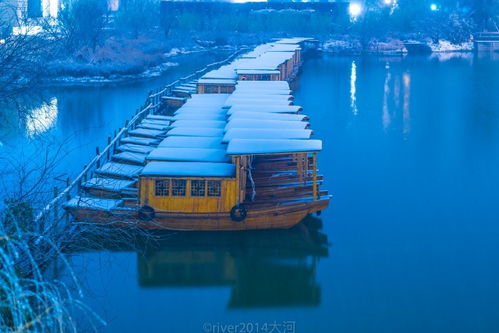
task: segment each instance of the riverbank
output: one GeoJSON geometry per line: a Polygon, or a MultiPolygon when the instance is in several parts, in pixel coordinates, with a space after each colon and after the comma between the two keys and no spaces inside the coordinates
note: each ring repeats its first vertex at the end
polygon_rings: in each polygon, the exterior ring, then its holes
{"type": "MultiPolygon", "coordinates": [[[[229,53],[240,47],[255,44],[255,38],[253,34],[232,34],[231,37],[221,39],[208,36],[200,36],[188,38],[155,38],[151,36],[143,36],[133,39],[111,37],[101,46],[97,46],[95,50],[84,49],[69,57],[55,60],[48,63],[46,73],[42,79],[43,85],[60,85],[64,86],[109,84],[149,78],[158,77],[173,67],[178,66],[182,61],[182,56],[190,54],[229,53]]],[[[415,40],[398,38],[379,39],[375,38],[366,41],[355,35],[326,35],[324,36],[314,36],[319,42],[318,50],[327,53],[346,55],[370,54],[377,55],[389,55],[406,54],[407,50],[404,45],[404,40],[427,44],[433,52],[467,52],[472,51],[473,47],[471,40],[458,44],[454,44],[446,40],[440,40],[436,43],[427,37],[415,40]]],[[[258,42],[264,42],[273,40],[271,36],[260,36],[258,42]]]]}
{"type": "MultiPolygon", "coordinates": [[[[379,39],[373,39],[363,43],[361,39],[353,36],[338,36],[322,42],[319,48],[321,51],[334,54],[353,55],[365,54],[380,55],[389,55],[404,54],[408,52],[402,39],[395,38],[379,39]]],[[[471,39],[462,43],[456,44],[450,42],[446,40],[441,40],[435,42],[428,38],[415,40],[409,39],[404,42],[417,43],[427,44],[433,53],[452,52],[469,52],[473,50],[473,44],[471,39]]]]}
{"type": "Polygon", "coordinates": [[[145,36],[140,36],[136,38],[118,37],[110,37],[102,45],[98,45],[95,49],[84,48],[68,56],[62,56],[47,63],[45,72],[41,80],[44,86],[60,85],[65,86],[106,84],[158,77],[185,60],[185,55],[200,54],[227,54],[232,52],[238,47],[231,45],[217,45],[208,41],[203,42],[195,39],[159,38],[153,34],[145,36]]]}

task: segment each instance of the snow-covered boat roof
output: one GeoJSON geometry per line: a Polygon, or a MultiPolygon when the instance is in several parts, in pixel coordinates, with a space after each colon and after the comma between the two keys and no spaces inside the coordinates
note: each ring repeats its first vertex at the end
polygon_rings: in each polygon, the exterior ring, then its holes
{"type": "Polygon", "coordinates": [[[231,97],[235,96],[252,95],[287,95],[291,95],[291,91],[288,89],[283,89],[279,87],[269,86],[259,87],[243,86],[234,91],[234,92],[231,97]]]}
{"type": "Polygon", "coordinates": [[[189,114],[209,114],[215,116],[226,113],[226,109],[212,108],[206,107],[208,108],[192,109],[185,109],[181,108],[178,110],[174,112],[174,118],[178,116],[178,115],[189,114]]]}
{"type": "Polygon", "coordinates": [[[225,109],[226,108],[239,104],[265,105],[292,105],[293,101],[288,99],[288,96],[278,95],[270,95],[266,96],[262,96],[261,98],[257,97],[243,96],[232,99],[227,101],[224,105],[225,109]],[[270,96],[270,98],[266,98],[270,96]]]}
{"type": "Polygon", "coordinates": [[[268,154],[289,153],[306,152],[316,152],[322,150],[322,140],[303,140],[281,139],[234,139],[229,142],[227,149],[227,155],[268,154]]]}
{"type": "Polygon", "coordinates": [[[257,89],[263,89],[261,90],[270,89],[284,89],[289,90],[290,88],[289,83],[286,81],[260,81],[244,80],[241,80],[237,81],[237,90],[250,88],[257,89]]]}
{"type": "Polygon", "coordinates": [[[181,127],[189,127],[196,128],[194,127],[211,128],[223,128],[226,124],[226,122],[222,120],[197,120],[193,119],[191,120],[180,120],[176,121],[170,125],[174,128],[181,127]]]}
{"type": "Polygon", "coordinates": [[[223,138],[223,142],[228,142],[234,139],[309,139],[313,131],[306,129],[277,129],[273,128],[269,129],[239,128],[235,128],[233,129],[229,129],[225,134],[223,138]]]}
{"type": "Polygon", "coordinates": [[[226,116],[226,112],[222,113],[214,115],[215,114],[208,114],[200,112],[193,113],[185,112],[183,113],[179,113],[174,116],[174,120],[224,120],[226,116]]]}
{"type": "Polygon", "coordinates": [[[224,107],[229,106],[236,104],[243,104],[249,101],[258,101],[258,103],[267,102],[270,104],[277,103],[288,103],[295,98],[291,95],[269,94],[241,94],[235,94],[225,100],[224,107]]]}
{"type": "Polygon", "coordinates": [[[259,112],[282,113],[296,113],[302,110],[302,106],[292,105],[269,105],[266,103],[252,103],[248,102],[235,105],[228,109],[227,114],[230,115],[234,113],[242,111],[247,112],[259,112]]]}
{"type": "Polygon", "coordinates": [[[302,108],[293,104],[293,98],[288,81],[236,81],[237,73],[280,73],[278,69],[279,65],[294,57],[295,51],[300,49],[299,40],[294,43],[289,42],[283,43],[272,42],[260,47],[229,64],[207,73],[197,83],[235,83],[235,91],[231,94],[192,94],[185,104],[175,111],[164,140],[150,152],[146,159],[148,163],[141,174],[179,176],[228,175],[233,176],[235,172],[228,154],[270,154],[321,150],[320,140],[310,140],[312,131],[308,129],[307,117],[298,113],[302,108]],[[209,166],[220,165],[230,166],[230,173],[208,170],[209,166]],[[181,170],[185,166],[188,170],[181,170]]]}
{"type": "Polygon", "coordinates": [[[303,121],[289,121],[271,120],[259,119],[261,120],[251,119],[234,119],[229,121],[225,127],[226,131],[232,128],[256,128],[254,129],[263,128],[271,128],[275,130],[288,129],[305,129],[310,123],[303,121]]]}
{"type": "Polygon", "coordinates": [[[275,113],[265,112],[250,112],[241,111],[230,114],[229,120],[238,119],[258,119],[271,120],[292,121],[300,121],[308,119],[306,115],[300,114],[275,113]]]}
{"type": "Polygon", "coordinates": [[[252,69],[259,70],[266,69],[273,70],[277,69],[280,65],[293,58],[296,52],[267,52],[258,57],[254,59],[249,59],[243,63],[239,64],[236,68],[236,71],[241,70],[245,70],[252,69]]]}
{"type": "Polygon", "coordinates": [[[274,44],[297,44],[301,43],[305,41],[313,40],[312,38],[308,37],[290,37],[292,38],[288,38],[278,39],[274,41],[274,44]]]}
{"type": "Polygon", "coordinates": [[[235,177],[235,165],[228,163],[193,162],[150,162],[143,169],[140,176],[169,176],[192,177],[235,177]]]}
{"type": "Polygon", "coordinates": [[[222,137],[224,132],[224,130],[223,129],[213,128],[207,128],[185,127],[176,127],[178,128],[174,128],[167,133],[168,136],[197,136],[218,137],[222,137]]]}
{"type": "Polygon", "coordinates": [[[264,95],[289,95],[291,94],[291,90],[287,89],[275,88],[271,86],[262,89],[256,88],[246,87],[248,88],[242,88],[238,89],[237,95],[248,95],[250,94],[255,95],[259,94],[264,95]]]}
{"type": "Polygon", "coordinates": [[[293,43],[285,44],[287,43],[274,43],[271,48],[268,49],[267,52],[288,52],[292,51],[301,50],[301,49],[300,45],[293,43]]]}
{"type": "Polygon", "coordinates": [[[235,85],[236,83],[236,79],[234,78],[201,78],[198,80],[198,84],[211,84],[224,85],[222,84],[229,85],[235,85]]]}
{"type": "Polygon", "coordinates": [[[88,197],[75,196],[75,197],[68,201],[63,204],[64,208],[77,209],[83,209],[88,208],[86,209],[100,210],[107,211],[118,206],[123,200],[88,197]]]}
{"type": "Polygon", "coordinates": [[[225,149],[199,148],[165,148],[162,147],[154,149],[146,158],[149,161],[188,161],[211,162],[226,162],[230,160],[227,156],[225,149]]]}
{"type": "Polygon", "coordinates": [[[158,147],[168,147],[173,148],[171,147],[186,148],[205,148],[222,149],[222,143],[220,137],[191,137],[171,136],[173,137],[168,137],[161,142],[158,147]]]}
{"type": "Polygon", "coordinates": [[[264,53],[270,48],[272,47],[272,43],[266,43],[268,44],[263,44],[258,46],[250,52],[247,53],[242,55],[241,58],[256,58],[260,56],[264,53]]]}
{"type": "Polygon", "coordinates": [[[226,98],[230,96],[230,94],[193,94],[190,99],[189,98],[185,105],[191,105],[196,103],[200,103],[204,104],[209,103],[219,103],[223,102],[226,98]]]}
{"type": "Polygon", "coordinates": [[[278,70],[272,69],[268,69],[262,68],[264,69],[237,69],[236,71],[237,75],[259,75],[257,74],[267,75],[280,74],[280,71],[278,70]]]}
{"type": "Polygon", "coordinates": [[[254,50],[242,55],[240,58],[235,60],[231,63],[205,73],[198,81],[199,84],[234,84],[239,74],[245,75],[252,74],[279,74],[278,66],[293,58],[296,50],[300,50],[299,43],[303,41],[300,37],[296,39],[284,39],[258,46],[254,50]]]}

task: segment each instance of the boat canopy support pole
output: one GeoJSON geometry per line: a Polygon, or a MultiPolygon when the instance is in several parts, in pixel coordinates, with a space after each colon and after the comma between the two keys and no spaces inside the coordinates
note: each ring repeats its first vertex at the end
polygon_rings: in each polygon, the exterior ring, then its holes
{"type": "Polygon", "coordinates": [[[235,159],[236,171],[236,175],[237,193],[237,204],[241,203],[244,200],[241,200],[242,195],[241,194],[242,190],[241,188],[241,184],[240,167],[241,169],[240,162],[240,156],[236,156],[235,159]]]}
{"type": "Polygon", "coordinates": [[[315,201],[317,198],[317,154],[315,151],[313,154],[313,200],[315,201]]]}

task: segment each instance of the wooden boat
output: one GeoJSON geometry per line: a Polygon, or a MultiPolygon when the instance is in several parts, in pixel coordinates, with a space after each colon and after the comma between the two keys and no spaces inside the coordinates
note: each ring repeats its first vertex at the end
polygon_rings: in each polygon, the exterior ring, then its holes
{"type": "MultiPolygon", "coordinates": [[[[69,201],[65,206],[78,219],[122,224],[126,222],[136,224],[144,228],[178,230],[236,230],[289,228],[297,224],[307,215],[328,208],[329,194],[319,189],[324,177],[317,174],[317,154],[322,148],[322,141],[312,139],[307,116],[300,113],[302,108],[294,104],[288,82],[280,80],[240,80],[239,69],[265,67],[269,58],[287,59],[294,64],[300,60],[299,53],[287,51],[300,48],[296,45],[283,44],[272,51],[263,52],[260,56],[239,61],[222,77],[236,82],[232,93],[194,93],[179,107],[169,107],[170,116],[153,115],[148,117],[124,140],[111,161],[96,171],[97,176],[82,184],[85,193],[69,201]],[[265,56],[270,53],[279,53],[276,49],[283,49],[282,54],[265,56]]],[[[197,92],[205,90],[198,87],[197,92]]]]}

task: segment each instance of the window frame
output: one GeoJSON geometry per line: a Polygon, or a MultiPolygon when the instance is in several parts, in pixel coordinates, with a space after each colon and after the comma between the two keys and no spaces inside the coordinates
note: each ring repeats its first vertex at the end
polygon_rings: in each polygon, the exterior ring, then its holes
{"type": "MultiPolygon", "coordinates": [[[[189,180],[190,186],[189,185],[190,191],[190,197],[200,198],[201,197],[206,197],[207,195],[207,180],[203,179],[191,179],[189,180]],[[197,195],[192,194],[195,192],[193,191],[194,187],[193,184],[197,183],[201,183],[201,182],[203,183],[202,190],[202,195],[197,195]]],[[[198,189],[199,190],[201,187],[198,189]]]]}
{"type": "Polygon", "coordinates": [[[156,197],[166,197],[170,196],[171,190],[171,182],[169,178],[165,178],[167,179],[155,179],[154,186],[154,193],[156,197]],[[158,188],[158,183],[164,183],[167,185],[163,187],[165,188],[159,189],[158,188]],[[162,191],[164,192],[162,194],[158,194],[158,190],[162,191]],[[165,191],[166,193],[165,195],[164,193],[165,191]]]}
{"type": "Polygon", "coordinates": [[[171,186],[171,196],[174,197],[186,197],[187,195],[187,181],[189,180],[182,178],[170,178],[172,179],[171,186]],[[183,194],[175,194],[175,190],[179,190],[174,188],[174,182],[183,183],[183,194]]]}
{"type": "Polygon", "coordinates": [[[222,195],[222,181],[220,180],[206,180],[206,196],[209,197],[221,197],[222,195]],[[210,183],[216,183],[218,187],[218,194],[214,195],[210,194],[210,183]]]}
{"type": "Polygon", "coordinates": [[[222,197],[222,185],[223,179],[215,178],[216,179],[198,178],[180,178],[172,177],[166,178],[160,177],[162,178],[153,178],[154,186],[154,196],[162,198],[167,197],[179,197],[202,198],[210,197],[211,198],[218,198],[222,197]],[[203,195],[193,195],[193,184],[198,182],[204,182],[204,190],[202,191],[203,195]],[[166,184],[166,188],[157,189],[160,183],[166,184]],[[183,183],[183,192],[182,187],[178,188],[174,188],[174,185],[179,184],[183,183]]]}

